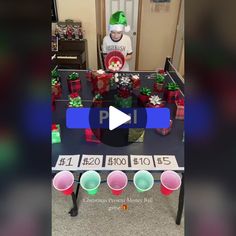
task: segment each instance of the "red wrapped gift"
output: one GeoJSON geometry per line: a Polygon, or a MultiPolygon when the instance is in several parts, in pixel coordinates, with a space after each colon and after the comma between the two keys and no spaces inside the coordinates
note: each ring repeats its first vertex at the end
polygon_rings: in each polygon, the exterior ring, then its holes
{"type": "Polygon", "coordinates": [[[52,111],[55,111],[56,107],[55,99],[55,95],[53,93],[51,97],[52,107],[52,111]]]}
{"type": "Polygon", "coordinates": [[[170,133],[173,125],[173,121],[171,120],[170,119],[170,124],[169,128],[157,128],[156,131],[159,135],[160,134],[164,136],[170,133]]]}
{"type": "Polygon", "coordinates": [[[131,95],[132,94],[130,89],[126,88],[120,88],[119,87],[118,92],[119,97],[126,98],[130,97],[131,95]]]}
{"type": "Polygon", "coordinates": [[[153,86],[153,90],[156,92],[163,92],[164,87],[164,83],[165,77],[161,74],[156,74],[155,82],[154,82],[153,86]]]}
{"type": "Polygon", "coordinates": [[[92,129],[94,130],[89,129],[85,129],[85,138],[86,142],[88,142],[101,143],[101,141],[99,140],[101,136],[101,134],[100,129],[92,129]]]}
{"type": "Polygon", "coordinates": [[[159,96],[155,95],[151,96],[149,99],[149,103],[146,104],[146,107],[151,108],[161,108],[165,106],[165,102],[161,100],[163,99],[159,98],[159,96]]]}
{"type": "Polygon", "coordinates": [[[176,114],[175,118],[177,119],[184,120],[184,99],[180,99],[176,101],[176,105],[177,109],[176,110],[176,114]]]}
{"type": "Polygon", "coordinates": [[[144,87],[140,89],[140,95],[138,97],[138,102],[140,106],[146,106],[146,105],[149,101],[149,99],[151,94],[151,90],[149,88],[145,87],[144,87]]]}
{"type": "Polygon", "coordinates": [[[81,81],[79,77],[78,73],[72,72],[74,73],[70,74],[67,80],[68,88],[69,92],[72,93],[79,92],[81,88],[81,81]]]}
{"type": "Polygon", "coordinates": [[[168,83],[168,84],[165,91],[164,92],[163,99],[167,101],[167,103],[175,103],[175,101],[179,99],[179,93],[180,95],[179,86],[175,83],[168,83]]]}
{"type": "Polygon", "coordinates": [[[139,89],[141,85],[141,81],[138,75],[134,75],[131,77],[133,89],[139,89]]]}
{"type": "Polygon", "coordinates": [[[62,90],[60,82],[56,79],[52,79],[51,82],[52,90],[52,94],[53,94],[55,99],[59,99],[60,98],[62,94],[62,90]]]}
{"type": "Polygon", "coordinates": [[[106,73],[102,70],[97,70],[99,71],[93,72],[92,79],[92,92],[94,93],[98,93],[102,94],[108,92],[110,88],[110,81],[113,76],[113,74],[111,73],[106,73]]]}

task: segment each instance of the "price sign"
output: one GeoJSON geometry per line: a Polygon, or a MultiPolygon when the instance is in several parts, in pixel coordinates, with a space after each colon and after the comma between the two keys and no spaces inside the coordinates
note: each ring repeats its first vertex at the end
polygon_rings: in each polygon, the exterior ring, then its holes
{"type": "Polygon", "coordinates": [[[176,160],[176,157],[173,155],[154,155],[155,164],[157,169],[164,170],[178,170],[179,168],[178,164],[176,160]]]}
{"type": "Polygon", "coordinates": [[[147,169],[145,170],[151,169],[155,169],[152,156],[150,155],[132,155],[130,156],[131,158],[131,165],[132,169],[138,170],[147,169]]]}
{"type": "Polygon", "coordinates": [[[59,155],[59,157],[56,164],[55,169],[58,170],[77,170],[78,168],[79,161],[80,159],[80,155],[59,155]]]}
{"type": "Polygon", "coordinates": [[[105,168],[109,170],[124,170],[129,169],[128,164],[128,156],[126,155],[106,155],[106,163],[105,168]]]}
{"type": "Polygon", "coordinates": [[[87,170],[94,169],[92,170],[97,170],[102,168],[103,159],[103,155],[84,155],[86,154],[82,155],[82,157],[80,165],[80,169],[87,170]]]}

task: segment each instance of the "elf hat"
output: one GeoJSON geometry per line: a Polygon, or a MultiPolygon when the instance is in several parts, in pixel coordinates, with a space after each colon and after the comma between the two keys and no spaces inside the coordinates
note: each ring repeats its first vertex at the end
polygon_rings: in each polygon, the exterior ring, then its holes
{"type": "Polygon", "coordinates": [[[113,13],[111,17],[110,16],[109,29],[111,31],[123,31],[128,32],[130,31],[130,27],[131,26],[127,25],[127,20],[124,12],[122,11],[118,11],[114,13],[113,13]]]}

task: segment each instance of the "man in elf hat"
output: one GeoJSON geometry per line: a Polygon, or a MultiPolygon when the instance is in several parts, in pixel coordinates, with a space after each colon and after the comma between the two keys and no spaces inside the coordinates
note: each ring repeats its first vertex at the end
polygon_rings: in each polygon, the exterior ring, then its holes
{"type": "Polygon", "coordinates": [[[117,11],[110,17],[109,28],[110,34],[104,37],[103,41],[102,50],[104,55],[105,55],[110,52],[116,50],[120,51],[124,56],[125,58],[125,63],[122,69],[120,70],[125,71],[129,71],[129,64],[126,62],[129,61],[132,57],[132,49],[131,40],[129,36],[122,33],[127,32],[129,32],[130,28],[131,27],[127,25],[127,22],[126,17],[123,11],[117,11]]]}

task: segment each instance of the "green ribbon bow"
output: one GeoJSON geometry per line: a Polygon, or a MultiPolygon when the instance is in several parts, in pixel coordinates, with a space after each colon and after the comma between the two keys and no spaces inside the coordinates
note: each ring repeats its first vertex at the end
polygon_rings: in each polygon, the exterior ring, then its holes
{"type": "Polygon", "coordinates": [[[78,73],[74,72],[73,73],[69,75],[69,80],[75,80],[79,78],[79,77],[78,73]]]}
{"type": "Polygon", "coordinates": [[[151,89],[147,88],[148,87],[144,87],[140,89],[140,93],[144,95],[150,96],[151,94],[151,89]]]}
{"type": "Polygon", "coordinates": [[[117,11],[117,12],[113,14],[110,18],[109,24],[112,25],[119,24],[127,26],[125,25],[127,25],[127,21],[125,15],[126,14],[122,11],[117,11]]]}
{"type": "Polygon", "coordinates": [[[51,77],[54,78],[58,78],[59,76],[58,71],[55,69],[51,71],[51,77]]]}
{"type": "Polygon", "coordinates": [[[80,97],[79,97],[72,99],[71,97],[69,100],[69,107],[82,107],[82,102],[80,97]]]}
{"type": "Polygon", "coordinates": [[[54,79],[51,80],[51,85],[54,86],[58,83],[58,80],[54,78],[54,79]]]}
{"type": "Polygon", "coordinates": [[[180,89],[179,88],[179,86],[175,83],[172,82],[167,84],[167,89],[173,91],[180,89]]]}
{"type": "Polygon", "coordinates": [[[157,74],[156,77],[155,81],[158,83],[162,84],[164,82],[165,78],[163,75],[157,74]]]}
{"type": "Polygon", "coordinates": [[[103,96],[102,95],[98,93],[98,94],[95,95],[94,100],[94,101],[98,100],[102,100],[103,98],[103,96]]]}

